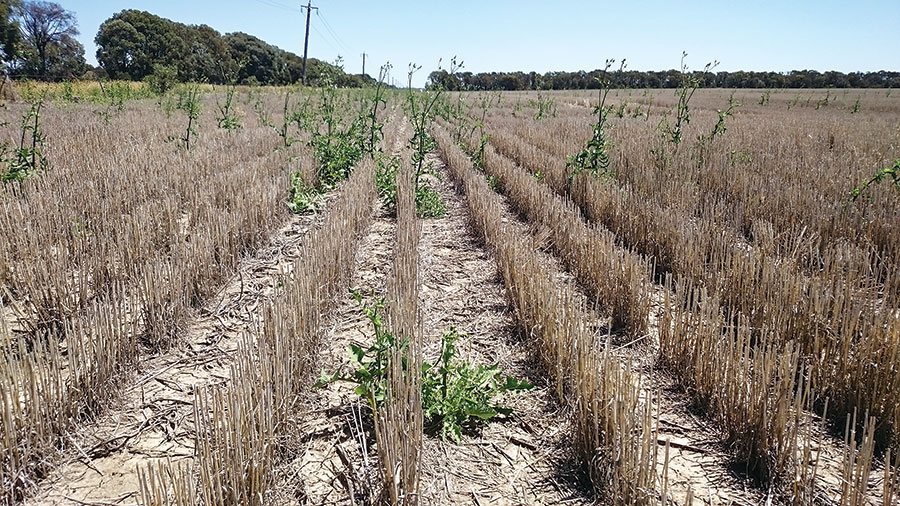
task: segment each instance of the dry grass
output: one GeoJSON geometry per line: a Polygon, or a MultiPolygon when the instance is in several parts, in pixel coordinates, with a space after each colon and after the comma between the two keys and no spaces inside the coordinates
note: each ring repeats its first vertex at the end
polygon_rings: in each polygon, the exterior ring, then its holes
{"type": "MultiPolygon", "coordinates": [[[[615,504],[671,504],[667,447],[659,438],[661,383],[682,389],[734,460],[778,501],[797,504],[897,504],[900,479],[900,195],[881,185],[848,204],[848,190],[898,156],[900,99],[876,90],[773,92],[768,105],[757,104],[762,91],[742,90],[735,95],[743,104],[723,136],[703,142],[730,92],[701,90],[696,96],[684,144],[676,148],[663,142],[656,126],[675,101],[670,92],[621,90],[611,95],[613,104],[628,103],[610,122],[612,174],[600,179],[583,174],[570,181],[565,158],[581,149],[590,134],[592,94],[552,93],[560,115],[537,122],[523,104],[533,95],[513,92],[487,114],[488,143],[481,172],[467,155],[444,128],[433,129],[449,172],[465,196],[473,228],[495,258],[513,314],[573,428],[573,446],[601,502],[615,504]],[[583,288],[612,321],[606,328],[579,290],[583,288]],[[611,329],[624,328],[629,345],[613,349],[611,329]],[[564,275],[543,250],[546,245],[573,276],[564,275]],[[653,359],[666,370],[665,382],[655,375],[653,359]],[[496,180],[503,197],[493,190],[486,177],[496,180]],[[858,95],[863,109],[850,113],[858,95]]],[[[149,102],[132,102],[106,124],[90,104],[53,104],[44,115],[52,169],[19,185],[0,187],[0,476],[0,504],[17,504],[69,447],[79,447],[72,430],[100,414],[145,357],[183,344],[187,323],[285,219],[289,173],[299,169],[310,182],[316,165],[303,143],[277,150],[283,141],[253,108],[279,123],[284,94],[269,93],[241,102],[244,129],[232,132],[215,129],[209,95],[199,138],[187,152],[164,139],[184,126],[149,102]]],[[[281,465],[296,460],[305,431],[298,422],[338,296],[344,292],[354,268],[359,239],[372,221],[375,161],[366,159],[340,188],[295,261],[282,272],[272,298],[258,309],[262,325],[243,334],[226,380],[193,390],[194,456],[140,468],[141,500],[146,505],[263,504],[285,496],[281,465]]],[[[351,503],[421,504],[423,424],[421,389],[423,334],[419,241],[422,225],[416,217],[409,156],[396,121],[387,123],[385,144],[401,154],[392,266],[387,277],[387,330],[410,345],[392,358],[387,399],[373,414],[381,485],[358,492],[342,472],[351,503]]],[[[22,103],[0,107],[0,138],[13,138],[22,103]]]]}
{"type": "MultiPolygon", "coordinates": [[[[869,201],[848,209],[847,191],[892,154],[881,143],[893,137],[883,114],[893,103],[864,119],[881,137],[862,137],[847,109],[827,111],[828,131],[796,139],[792,147],[781,144],[779,152],[818,164],[814,176],[788,173],[790,164],[757,149],[774,138],[767,135],[774,123],[763,111],[753,110],[753,121],[737,119],[724,139],[702,146],[665,147],[653,129],[666,102],[654,103],[654,121],[628,117],[613,120],[613,177],[599,180],[582,174],[570,186],[565,157],[579,150],[590,133],[589,99],[558,96],[570,104],[560,118],[536,122],[505,109],[493,110],[488,128],[493,146],[560,194],[572,198],[601,232],[607,227],[623,245],[657,263],[658,272],[679,275],[677,302],[667,305],[661,325],[660,358],[716,420],[737,457],[763,478],[784,484],[784,493],[801,504],[816,494],[814,452],[821,429],[812,430],[810,410],[828,407],[829,418],[840,422],[851,419],[862,448],[896,446],[897,400],[898,321],[895,258],[889,254],[896,246],[896,208],[874,209],[869,201]],[[809,221],[810,210],[824,208],[829,225],[809,221]],[[757,198],[754,188],[775,181],[780,185],[757,198]],[[740,135],[752,145],[736,146],[728,135],[740,135]],[[854,162],[849,178],[841,154],[854,162]],[[778,204],[777,210],[767,204],[771,194],[778,204]],[[825,157],[815,142],[826,142],[825,157]],[[752,128],[760,129],[752,138],[745,135],[752,128]],[[666,156],[652,155],[649,148],[660,150],[666,156]],[[743,187],[739,193],[733,186],[735,178],[743,187]]],[[[846,447],[842,497],[860,497],[872,491],[867,475],[874,460],[866,452],[846,447]]],[[[496,176],[497,159],[488,145],[485,158],[486,172],[496,176]]],[[[898,197],[879,187],[871,197],[892,202],[898,197]]],[[[808,110],[802,119],[785,119],[785,123],[798,123],[819,113],[808,110]]],[[[724,96],[710,91],[706,103],[724,96]]],[[[503,189],[515,199],[515,189],[503,189]]],[[[693,136],[704,132],[695,126],[693,136]]],[[[654,102],[651,94],[642,103],[654,102]]]]}
{"type": "Polygon", "coordinates": [[[519,324],[526,334],[535,340],[538,353],[554,381],[557,394],[561,401],[569,405],[577,432],[576,444],[599,493],[611,502],[626,504],[652,503],[660,497],[656,487],[656,439],[648,411],[639,404],[639,390],[629,368],[621,366],[606,353],[604,336],[593,335],[587,328],[589,317],[585,308],[580,305],[572,286],[559,286],[540,260],[534,246],[504,223],[501,200],[490,188],[484,178],[473,169],[471,160],[453,142],[445,130],[439,129],[434,134],[451,174],[464,191],[475,228],[495,255],[519,324]]]}
{"type": "MultiPolygon", "coordinates": [[[[306,247],[284,278],[274,302],[266,308],[262,333],[254,340],[250,335],[232,370],[230,381],[224,389],[211,386],[196,398],[197,435],[195,469],[182,468],[182,472],[199,475],[199,492],[204,504],[263,504],[273,481],[273,467],[290,449],[296,405],[302,392],[310,387],[320,338],[323,334],[326,310],[348,282],[359,237],[369,224],[374,196],[374,163],[369,159],[362,162],[342,189],[340,198],[334,203],[323,225],[311,233],[306,247]]],[[[177,489],[178,483],[193,483],[191,479],[171,471],[175,497],[186,493],[177,489]]],[[[162,499],[152,495],[143,497],[144,504],[158,504],[162,499]]]]}
{"type": "Polygon", "coordinates": [[[419,294],[418,244],[421,234],[421,223],[416,215],[414,169],[411,163],[411,151],[407,148],[400,151],[401,167],[397,175],[397,221],[392,271],[388,283],[388,329],[399,342],[409,342],[406,350],[394,349],[390,358],[386,397],[383,405],[377,408],[375,415],[376,440],[381,465],[383,490],[382,499],[392,505],[414,505],[420,502],[419,484],[424,418],[422,407],[422,321],[418,306],[419,294]]]}
{"type": "MultiPolygon", "coordinates": [[[[796,209],[822,209],[802,199],[808,194],[819,195],[814,187],[824,179],[822,191],[827,195],[837,223],[830,232],[820,228],[810,235],[806,219],[797,221],[805,228],[777,225],[774,215],[789,214],[783,209],[755,217],[749,234],[731,218],[754,205],[753,181],[794,181],[787,164],[769,163],[753,171],[728,167],[728,158],[717,143],[699,168],[688,147],[676,152],[661,170],[649,158],[649,147],[657,146],[642,119],[626,119],[612,129],[618,140],[613,163],[617,180],[603,181],[583,176],[568,189],[564,151],[571,143],[555,142],[562,135],[558,124],[540,124],[495,117],[491,131],[493,145],[533,172],[540,170],[549,186],[572,197],[591,220],[606,226],[626,246],[656,261],[661,271],[677,274],[715,295],[729,312],[742,314],[753,328],[779,329],[775,338],[782,346],[793,340],[798,346],[820,408],[828,397],[831,415],[841,421],[858,409],[878,419],[876,435],[882,447],[896,443],[894,428],[900,420],[896,358],[900,351],[895,284],[897,265],[887,253],[895,247],[888,225],[892,212],[861,203],[871,217],[864,222],[854,221],[859,208],[845,209],[846,194],[836,190],[838,179],[850,188],[856,183],[845,175],[801,180],[783,195],[793,216],[803,214],[796,209]],[[756,174],[743,193],[718,198],[716,206],[697,202],[707,198],[712,184],[728,186],[736,171],[741,179],[756,174]],[[859,246],[846,243],[853,227],[870,233],[852,235],[859,246]],[[821,246],[823,251],[818,261],[808,254],[821,246]]],[[[586,130],[586,116],[579,111],[566,120],[566,128],[586,130]]],[[[873,197],[891,201],[897,198],[879,187],[873,197]]],[[[799,153],[819,153],[813,145],[803,144],[799,153]]],[[[852,153],[856,146],[848,143],[840,146],[852,153]]],[[[747,129],[765,123],[757,118],[747,129]]],[[[756,151],[755,145],[741,148],[756,151]]]]}
{"type": "Polygon", "coordinates": [[[770,483],[780,480],[794,489],[787,492],[800,505],[812,497],[814,475],[808,471],[809,438],[802,434],[804,427],[812,423],[806,409],[810,401],[808,385],[804,384],[799,349],[791,342],[782,346],[777,339],[777,332],[767,329],[755,332],[741,316],[723,317],[718,301],[685,282],[678,282],[671,298],[666,291],[665,309],[660,324],[660,357],[667,367],[677,375],[682,385],[691,390],[698,403],[724,433],[735,458],[746,465],[751,473],[770,483]]]}
{"type": "MultiPolygon", "coordinates": [[[[242,256],[258,247],[287,216],[282,202],[287,184],[288,153],[273,151],[277,139],[266,129],[247,128],[239,132],[205,131],[196,149],[186,153],[164,140],[175,124],[151,104],[140,102],[105,125],[101,120],[83,121],[94,114],[89,106],[47,108],[44,128],[51,140],[47,153],[54,168],[42,175],[0,190],[0,254],[6,259],[0,271],[6,331],[0,361],[4,444],[0,447],[2,501],[13,502],[50,469],[57,453],[70,442],[64,433],[75,424],[95,414],[115,393],[115,386],[129,375],[138,357],[177,344],[178,329],[234,270],[242,256]]],[[[301,164],[309,155],[297,151],[301,164]]],[[[12,114],[19,114],[17,106],[9,105],[12,114]]]]}
{"type": "MultiPolygon", "coordinates": [[[[624,328],[628,334],[636,338],[646,333],[650,305],[648,289],[650,274],[650,265],[641,257],[619,247],[614,236],[603,228],[586,223],[576,205],[569,199],[559,195],[488,145],[484,154],[484,173],[495,178],[512,205],[529,222],[548,231],[551,245],[583,285],[588,286],[597,301],[611,313],[613,328],[624,328]]],[[[468,139],[470,148],[474,147],[474,139],[468,139]]]]}

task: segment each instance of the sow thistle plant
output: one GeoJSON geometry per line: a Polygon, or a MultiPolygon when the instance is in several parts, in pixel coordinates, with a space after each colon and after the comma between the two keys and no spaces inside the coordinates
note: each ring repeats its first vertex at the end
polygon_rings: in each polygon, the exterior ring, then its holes
{"type": "Polygon", "coordinates": [[[217,114],[216,118],[218,127],[230,131],[242,128],[240,121],[240,117],[234,107],[234,101],[237,90],[238,77],[241,69],[245,65],[242,63],[238,68],[226,75],[223,70],[223,77],[226,82],[224,99],[221,103],[217,97],[216,102],[217,114]]]}
{"type": "Polygon", "coordinates": [[[453,141],[462,148],[464,144],[463,140],[467,135],[471,135],[477,127],[473,122],[473,117],[471,113],[473,106],[468,103],[464,98],[462,93],[457,92],[455,103],[442,109],[441,113],[444,120],[452,124],[454,129],[453,132],[453,141]]]}
{"type": "Polygon", "coordinates": [[[422,395],[423,411],[431,429],[446,440],[450,439],[460,443],[463,428],[487,422],[498,416],[510,416],[513,410],[493,400],[505,392],[518,392],[532,389],[534,385],[525,380],[520,380],[514,377],[502,375],[498,365],[473,365],[457,358],[456,342],[465,335],[460,335],[453,326],[442,337],[440,358],[436,364],[423,363],[422,395]]]}
{"type": "MultiPolygon", "coordinates": [[[[422,366],[422,407],[430,432],[448,440],[460,442],[464,429],[474,429],[500,416],[509,416],[513,411],[495,400],[506,392],[519,392],[531,389],[535,386],[527,381],[502,374],[498,365],[475,365],[458,358],[456,343],[465,336],[452,327],[441,337],[441,353],[436,363],[424,362],[422,366]]],[[[323,373],[314,386],[323,387],[336,381],[346,381],[356,385],[354,393],[364,399],[374,413],[383,406],[387,393],[391,357],[399,354],[402,358],[403,374],[413,374],[408,367],[407,352],[409,341],[399,339],[385,328],[385,298],[378,298],[372,302],[366,301],[360,292],[351,290],[352,295],[362,307],[362,311],[374,328],[375,338],[373,344],[367,347],[356,344],[349,345],[349,354],[352,370],[349,374],[339,371],[330,375],[323,373]]]]}
{"type": "Polygon", "coordinates": [[[479,103],[481,110],[481,115],[474,124],[472,134],[476,128],[479,130],[479,141],[478,148],[469,154],[473,159],[477,167],[483,169],[484,167],[484,154],[486,146],[490,139],[485,130],[487,112],[495,105],[494,100],[496,97],[496,105],[499,106],[502,95],[498,95],[484,94],[480,96],[479,103]]]}
{"type": "Polygon", "coordinates": [[[878,170],[872,177],[862,183],[851,191],[849,196],[851,201],[857,200],[871,185],[880,183],[885,180],[890,180],[892,187],[900,192],[900,158],[894,161],[892,166],[878,170]]]}
{"type": "Polygon", "coordinates": [[[109,124],[113,115],[124,111],[126,102],[131,97],[131,89],[128,84],[120,82],[109,82],[105,84],[103,80],[98,80],[99,88],[101,93],[98,101],[105,107],[94,112],[101,117],[107,125],[109,124]]]}
{"type": "Polygon", "coordinates": [[[546,96],[539,92],[536,100],[529,100],[529,106],[536,108],[535,113],[533,114],[533,118],[536,122],[549,117],[558,117],[558,110],[555,102],[550,96],[546,96]]]}
{"type": "Polygon", "coordinates": [[[378,118],[378,114],[379,106],[386,106],[387,102],[385,96],[386,94],[387,78],[392,68],[391,62],[388,62],[380,68],[378,80],[373,95],[367,100],[364,99],[361,103],[361,107],[360,118],[366,126],[365,141],[365,150],[370,153],[374,153],[378,148],[380,141],[384,138],[383,125],[378,118]]]}
{"type": "Polygon", "coordinates": [[[695,159],[699,168],[707,159],[710,147],[715,139],[724,135],[727,130],[726,119],[734,117],[734,111],[743,105],[736,100],[733,93],[729,97],[727,109],[717,109],[718,120],[708,134],[698,136],[695,159]]]}
{"type": "MultiPolygon", "coordinates": [[[[439,85],[427,88],[421,92],[412,90],[412,80],[415,73],[422,69],[421,65],[410,63],[408,73],[408,88],[406,98],[406,111],[413,128],[413,134],[409,142],[412,153],[411,163],[415,169],[414,185],[416,210],[419,217],[426,218],[440,217],[446,215],[446,205],[436,190],[425,176],[436,176],[431,163],[427,162],[427,155],[438,147],[429,131],[437,114],[450,114],[452,107],[442,102],[445,89],[439,85]]],[[[397,166],[391,161],[385,161],[379,165],[376,177],[379,192],[385,205],[391,210],[396,203],[396,184],[397,166]]],[[[454,56],[451,60],[450,76],[452,76],[464,66],[454,56]]],[[[461,111],[463,107],[459,103],[457,108],[461,111]]]]}
{"type": "Polygon", "coordinates": [[[717,123],[715,124],[713,129],[707,137],[708,141],[714,139],[719,136],[723,135],[727,129],[725,121],[726,119],[734,117],[734,113],[737,108],[743,105],[735,99],[733,92],[728,99],[728,107],[724,110],[717,110],[718,118],[717,123]]]}
{"type": "MultiPolygon", "coordinates": [[[[670,126],[666,124],[665,129],[671,143],[677,147],[682,142],[684,128],[690,123],[691,119],[689,104],[696,91],[700,86],[701,82],[701,78],[697,75],[688,73],[688,67],[684,61],[688,54],[687,52],[683,52],[681,62],[681,82],[679,86],[676,90],[676,94],[678,101],[674,114],[674,124],[670,126]]],[[[706,64],[703,70],[703,74],[711,72],[719,63],[717,60],[706,64]]]]}
{"type": "Polygon", "coordinates": [[[339,113],[337,91],[333,88],[323,90],[322,103],[320,111],[322,120],[325,126],[325,132],[314,131],[310,142],[319,165],[317,172],[317,187],[322,191],[330,190],[349,176],[355,163],[362,158],[366,151],[366,140],[363,136],[362,122],[358,117],[345,127],[341,128],[339,113]]]}
{"type": "Polygon", "coordinates": [[[397,197],[397,175],[399,171],[401,161],[399,156],[393,156],[389,157],[383,156],[378,158],[378,163],[375,175],[376,190],[385,207],[392,213],[396,211],[397,197]]]}
{"type": "MultiPolygon", "coordinates": [[[[605,65],[602,76],[597,78],[600,84],[600,88],[598,93],[599,103],[594,109],[597,119],[593,126],[593,135],[582,151],[574,155],[570,156],[566,164],[569,186],[573,182],[576,176],[585,171],[589,171],[593,177],[609,175],[609,151],[612,147],[611,142],[607,139],[605,129],[612,106],[607,106],[606,101],[612,86],[611,82],[607,76],[609,70],[616,61],[613,59],[607,59],[605,65]]],[[[625,69],[626,63],[624,58],[620,64],[619,73],[625,69]]]]}
{"type": "Polygon", "coordinates": [[[26,86],[23,97],[29,107],[23,114],[20,123],[20,135],[17,147],[11,149],[8,142],[0,143],[0,163],[5,164],[5,169],[0,175],[0,179],[3,183],[14,182],[20,182],[32,175],[49,168],[49,164],[43,153],[46,139],[42,126],[42,110],[47,98],[47,92],[44,88],[38,91],[26,86]]]}
{"type": "MultiPolygon", "coordinates": [[[[418,93],[412,89],[412,80],[415,73],[423,67],[410,62],[408,76],[407,111],[413,127],[413,135],[409,143],[412,150],[412,163],[415,169],[414,186],[417,215],[424,218],[443,216],[446,212],[446,207],[439,195],[428,180],[422,177],[432,172],[430,164],[426,164],[426,157],[428,153],[436,149],[436,143],[429,133],[445,89],[441,86],[436,86],[418,93]]],[[[451,59],[450,76],[454,75],[459,69],[463,68],[463,62],[457,60],[455,56],[451,59]]]]}
{"type": "Polygon", "coordinates": [[[185,117],[186,123],[184,133],[180,136],[173,135],[167,139],[171,142],[176,142],[186,150],[190,150],[192,139],[198,136],[196,125],[202,111],[201,97],[202,93],[199,84],[193,83],[181,86],[176,92],[175,109],[183,112],[185,117]]]}
{"type": "MultiPolygon", "coordinates": [[[[311,137],[309,144],[313,149],[314,156],[318,164],[315,183],[311,185],[304,182],[298,172],[293,174],[288,206],[294,213],[315,212],[322,200],[322,195],[349,177],[356,163],[367,154],[375,154],[382,136],[381,125],[377,120],[378,106],[385,103],[382,91],[377,91],[371,99],[371,107],[364,101],[361,105],[359,115],[345,126],[341,122],[340,111],[344,109],[340,96],[334,87],[326,85],[322,90],[321,101],[317,116],[310,111],[308,101],[293,109],[293,113],[289,113],[289,103],[286,99],[284,112],[285,122],[280,134],[288,147],[295,141],[288,135],[288,124],[295,124],[302,130],[309,130],[311,137]]],[[[381,76],[386,78],[386,70],[381,76]]]]}
{"type": "MultiPolygon", "coordinates": [[[[681,80],[676,90],[677,103],[673,111],[664,113],[656,128],[661,134],[661,145],[649,150],[658,168],[662,170],[668,168],[672,160],[672,154],[664,145],[667,141],[672,147],[672,151],[677,151],[683,140],[684,130],[691,121],[690,101],[701,84],[701,77],[690,72],[685,60],[689,53],[683,51],[681,61],[681,80]],[[670,113],[674,117],[670,123],[670,113]]],[[[720,64],[718,60],[705,64],[702,74],[707,74],[720,64]]],[[[724,130],[724,119],[729,116],[722,117],[723,111],[720,111],[720,121],[716,127],[724,130]]]]}

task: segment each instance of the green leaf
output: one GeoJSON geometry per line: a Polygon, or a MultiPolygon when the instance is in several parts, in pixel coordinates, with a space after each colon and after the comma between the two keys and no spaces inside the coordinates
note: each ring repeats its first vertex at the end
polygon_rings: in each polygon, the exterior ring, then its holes
{"type": "Polygon", "coordinates": [[[497,411],[492,408],[488,407],[473,407],[465,410],[464,412],[467,416],[471,416],[479,418],[483,420],[489,420],[497,415],[497,411]]]}
{"type": "Polygon", "coordinates": [[[359,345],[354,344],[350,344],[349,348],[351,359],[358,363],[362,363],[366,353],[359,345]]]}
{"type": "Polygon", "coordinates": [[[339,371],[329,376],[324,370],[320,372],[320,376],[317,381],[313,384],[313,388],[322,388],[340,379],[341,377],[339,371]]]}
{"type": "Polygon", "coordinates": [[[526,380],[519,380],[511,376],[507,376],[505,384],[502,388],[508,391],[522,391],[529,390],[533,389],[535,385],[531,383],[526,380]]]}
{"type": "Polygon", "coordinates": [[[501,406],[500,407],[499,405],[494,407],[498,414],[505,416],[509,416],[513,414],[513,409],[501,406]]]}

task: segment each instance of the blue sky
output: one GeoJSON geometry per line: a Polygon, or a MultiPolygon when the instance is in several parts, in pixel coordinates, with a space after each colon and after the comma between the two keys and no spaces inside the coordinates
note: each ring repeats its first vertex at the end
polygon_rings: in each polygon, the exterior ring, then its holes
{"type": "MultiPolygon", "coordinates": [[[[441,57],[446,64],[454,54],[464,61],[467,71],[512,70],[535,71],[596,69],[608,58],[627,59],[630,70],[660,70],[678,67],[682,50],[689,52],[688,65],[700,69],[707,61],[720,60],[719,70],[773,70],[814,69],[822,71],[900,70],[900,54],[895,37],[900,23],[900,0],[856,1],[707,1],[695,0],[591,2],[487,1],[428,2],[321,0],[312,4],[321,8],[313,13],[309,55],[332,62],[341,54],[347,71],[357,73],[361,71],[361,53],[368,52],[367,73],[377,75],[378,66],[390,60],[397,83],[405,82],[408,62],[424,65],[413,82],[420,86],[441,57]]],[[[242,31],[302,55],[304,21],[297,3],[287,0],[55,0],[77,16],[89,63],[96,63],[94,39],[100,24],[114,13],[127,8],[140,9],[187,24],[207,24],[223,33],[242,31]]]]}

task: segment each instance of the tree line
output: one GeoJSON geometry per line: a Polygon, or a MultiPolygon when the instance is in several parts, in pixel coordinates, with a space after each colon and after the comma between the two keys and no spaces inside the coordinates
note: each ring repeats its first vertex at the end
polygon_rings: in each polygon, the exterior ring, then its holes
{"type": "MultiPolygon", "coordinates": [[[[451,91],[528,90],[562,90],[597,89],[601,87],[601,81],[609,80],[615,88],[677,88],[682,81],[682,73],[677,70],[655,71],[637,71],[607,72],[602,70],[569,72],[549,72],[542,74],[534,72],[487,72],[483,73],[459,72],[452,74],[443,69],[430,73],[429,86],[440,86],[451,91]]],[[[844,73],[832,71],[822,73],[814,70],[796,70],[787,73],[771,72],[726,71],[712,72],[694,71],[694,75],[699,78],[701,87],[740,88],[889,88],[900,87],[900,72],[888,71],[844,73]]]]}
{"type": "MultiPolygon", "coordinates": [[[[186,25],[143,11],[128,9],[114,14],[101,25],[96,37],[98,67],[86,64],[84,46],[74,38],[79,35],[76,16],[56,3],[42,0],[0,0],[0,60],[6,73],[12,77],[54,81],[103,78],[141,81],[150,78],[217,84],[236,83],[242,84],[281,85],[296,83],[302,79],[302,58],[251,35],[238,32],[224,35],[207,25],[186,25]]],[[[356,87],[374,84],[372,77],[346,74],[340,66],[309,57],[307,64],[307,81],[311,86],[330,84],[340,87],[356,87]]]]}

